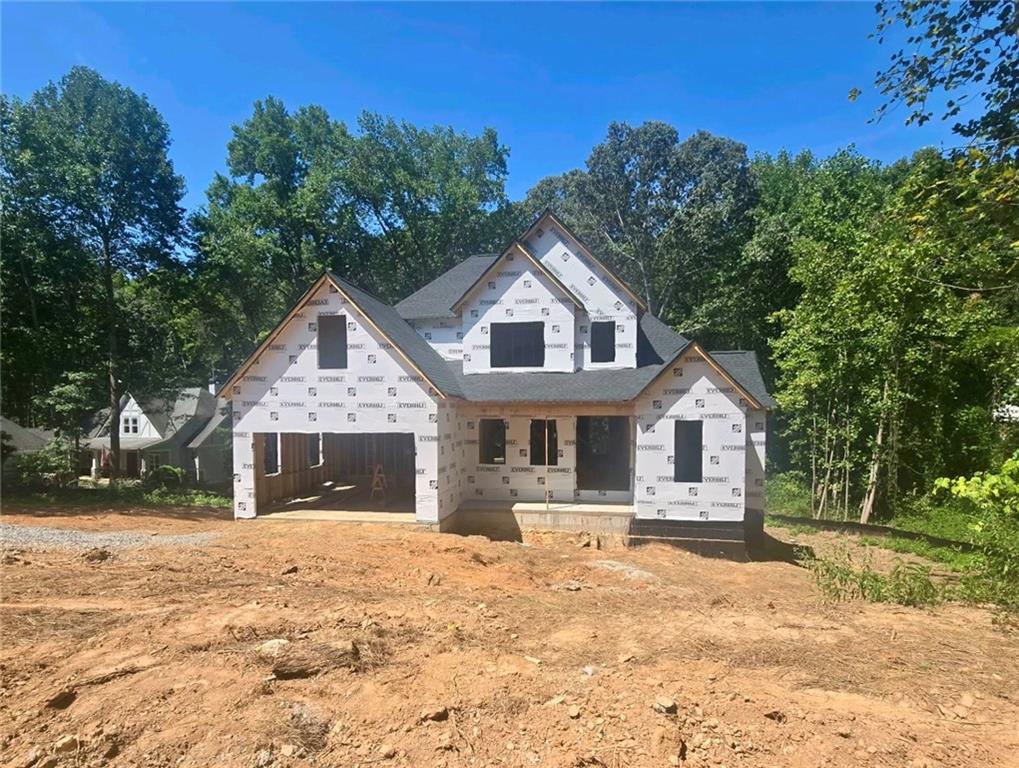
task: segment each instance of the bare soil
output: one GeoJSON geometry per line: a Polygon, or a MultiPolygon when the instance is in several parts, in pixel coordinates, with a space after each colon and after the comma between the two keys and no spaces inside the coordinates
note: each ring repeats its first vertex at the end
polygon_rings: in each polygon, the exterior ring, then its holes
{"type": "Polygon", "coordinates": [[[603,550],[577,547],[578,536],[534,534],[525,545],[427,532],[412,527],[305,522],[242,522],[183,511],[133,510],[131,514],[7,511],[4,521],[91,530],[221,534],[209,544],[119,550],[103,561],[67,551],[15,552],[3,561],[0,624],[0,764],[15,766],[555,766],[1019,766],[1019,639],[994,625],[991,611],[954,605],[925,610],[860,603],[825,605],[804,569],[790,562],[736,562],[702,557],[661,545],[603,550]],[[270,655],[254,649],[280,637],[314,662],[307,677],[277,678],[270,655]]]}

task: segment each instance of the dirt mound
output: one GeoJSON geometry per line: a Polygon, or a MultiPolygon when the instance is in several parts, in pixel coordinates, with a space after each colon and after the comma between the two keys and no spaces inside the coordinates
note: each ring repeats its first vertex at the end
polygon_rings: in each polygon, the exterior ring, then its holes
{"type": "MultiPolygon", "coordinates": [[[[1019,639],[996,629],[988,612],[953,605],[930,611],[854,603],[833,607],[822,605],[805,570],[786,563],[739,563],[707,559],[658,545],[608,553],[549,536],[532,546],[429,533],[410,528],[326,523],[238,523],[207,521],[200,527],[218,536],[195,546],[123,550],[99,566],[71,551],[50,551],[4,566],[0,634],[0,763],[13,766],[310,766],[314,765],[491,766],[1007,766],[1019,751],[1019,639]]],[[[103,530],[132,530],[126,516],[102,515],[58,525],[103,530]]],[[[152,512],[145,521],[166,535],[196,530],[196,520],[158,519],[152,512]]],[[[54,524],[50,519],[12,517],[12,523],[54,524]]]]}

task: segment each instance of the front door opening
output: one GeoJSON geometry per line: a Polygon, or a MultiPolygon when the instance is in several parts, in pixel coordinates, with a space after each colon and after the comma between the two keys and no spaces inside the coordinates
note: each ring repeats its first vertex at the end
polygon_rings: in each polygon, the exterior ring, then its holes
{"type": "Polygon", "coordinates": [[[577,490],[614,491],[630,491],[630,435],[629,416],[577,416],[577,490]]]}

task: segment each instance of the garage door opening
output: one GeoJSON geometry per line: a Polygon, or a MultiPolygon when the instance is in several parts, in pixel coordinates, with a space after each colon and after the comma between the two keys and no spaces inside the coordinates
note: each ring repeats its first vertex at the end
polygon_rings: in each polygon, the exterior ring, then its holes
{"type": "Polygon", "coordinates": [[[259,514],[288,510],[372,511],[381,512],[415,512],[415,442],[413,433],[256,433],[255,438],[255,492],[259,514]]]}

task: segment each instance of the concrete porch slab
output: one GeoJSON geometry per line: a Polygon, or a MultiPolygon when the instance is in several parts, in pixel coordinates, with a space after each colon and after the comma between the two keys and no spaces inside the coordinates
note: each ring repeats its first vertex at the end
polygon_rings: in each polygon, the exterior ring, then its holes
{"type": "Polygon", "coordinates": [[[355,523],[416,524],[416,518],[414,512],[392,512],[358,511],[327,509],[295,509],[284,511],[279,511],[257,516],[256,520],[275,521],[292,521],[296,520],[311,521],[327,521],[355,523]]]}

